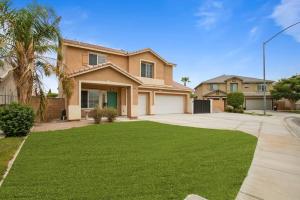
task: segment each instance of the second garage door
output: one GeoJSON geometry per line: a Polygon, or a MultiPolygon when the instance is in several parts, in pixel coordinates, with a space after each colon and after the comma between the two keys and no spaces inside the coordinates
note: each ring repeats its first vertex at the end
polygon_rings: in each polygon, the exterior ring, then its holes
{"type": "Polygon", "coordinates": [[[161,114],[184,113],[184,96],[172,95],[162,95],[156,94],[155,97],[155,114],[161,114]]]}
{"type": "MultiPolygon", "coordinates": [[[[263,110],[264,108],[264,103],[263,99],[246,99],[246,110],[263,110]]],[[[267,110],[272,110],[272,101],[271,99],[267,99],[267,110]]]]}

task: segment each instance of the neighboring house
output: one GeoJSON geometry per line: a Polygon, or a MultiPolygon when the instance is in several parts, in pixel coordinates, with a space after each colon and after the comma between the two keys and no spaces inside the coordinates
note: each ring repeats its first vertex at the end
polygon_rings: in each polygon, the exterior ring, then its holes
{"type": "MultiPolygon", "coordinates": [[[[76,120],[86,116],[94,107],[98,105],[102,107],[112,107],[117,109],[119,114],[130,117],[136,117],[140,115],[162,114],[173,113],[191,113],[191,102],[190,97],[191,89],[173,81],[173,70],[176,65],[167,61],[151,49],[147,48],[133,52],[129,52],[122,50],[118,50],[71,40],[64,39],[62,44],[63,66],[65,72],[74,79],[74,87],[72,95],[67,103],[68,120],[76,120]]],[[[64,96],[60,87],[60,96],[64,96]]]]}
{"type": "MultiPolygon", "coordinates": [[[[245,109],[250,110],[262,110],[264,103],[263,104],[264,83],[262,79],[233,75],[222,75],[217,77],[210,79],[199,84],[195,89],[195,94],[197,95],[197,99],[212,99],[220,101],[223,106],[223,110],[226,103],[226,97],[228,93],[235,92],[242,92],[245,96],[245,100],[244,105],[245,109]]],[[[270,90],[274,81],[268,80],[266,81],[267,87],[266,93],[267,97],[267,109],[271,110],[273,106],[273,100],[270,94],[270,90]]]]}
{"type": "Polygon", "coordinates": [[[13,74],[11,66],[10,66],[5,63],[4,66],[0,67],[0,105],[7,104],[8,104],[14,101],[17,101],[17,91],[15,82],[13,76],[13,74]]]}

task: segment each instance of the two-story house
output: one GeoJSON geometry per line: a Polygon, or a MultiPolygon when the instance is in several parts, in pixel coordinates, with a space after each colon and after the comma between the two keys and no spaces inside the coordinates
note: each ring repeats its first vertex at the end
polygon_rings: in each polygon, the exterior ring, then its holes
{"type": "MultiPolygon", "coordinates": [[[[191,113],[191,107],[190,94],[193,90],[178,83],[173,80],[173,71],[175,64],[167,61],[151,49],[147,48],[133,52],[124,51],[76,41],[64,39],[62,43],[63,67],[64,71],[74,80],[74,87],[73,92],[67,103],[67,114],[69,120],[78,120],[87,115],[89,111],[98,105],[101,107],[112,107],[117,109],[119,114],[130,117],[137,117],[141,115],[176,113],[191,113]]],[[[61,89],[59,89],[60,96],[64,96],[61,89]]]]}
{"type": "MultiPolygon", "coordinates": [[[[211,99],[222,102],[223,108],[221,106],[220,110],[224,109],[224,105],[226,105],[226,97],[228,93],[233,92],[242,92],[245,96],[244,107],[248,110],[259,110],[263,109],[264,103],[263,99],[264,89],[264,83],[263,79],[233,75],[222,75],[217,77],[210,79],[199,84],[195,89],[195,93],[198,99],[211,99]]],[[[273,103],[272,98],[270,94],[270,90],[274,81],[268,80],[266,81],[267,89],[266,87],[267,105],[267,109],[272,109],[273,103]]]]}

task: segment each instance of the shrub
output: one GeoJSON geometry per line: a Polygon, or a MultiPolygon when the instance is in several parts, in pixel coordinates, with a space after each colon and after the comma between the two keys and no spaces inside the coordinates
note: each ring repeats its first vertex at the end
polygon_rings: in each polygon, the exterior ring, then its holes
{"type": "Polygon", "coordinates": [[[116,118],[118,114],[116,109],[112,108],[105,108],[104,111],[105,115],[108,119],[109,122],[113,122],[116,118]]]}
{"type": "Polygon", "coordinates": [[[0,129],[4,132],[6,136],[23,136],[27,135],[30,131],[30,130],[33,125],[34,121],[34,117],[35,117],[33,109],[30,107],[15,103],[12,103],[12,104],[5,106],[4,107],[0,109],[0,129]]]}
{"type": "Polygon", "coordinates": [[[239,113],[243,113],[244,111],[242,107],[238,108],[233,108],[232,106],[228,105],[227,105],[225,109],[226,112],[239,113]]]}
{"type": "Polygon", "coordinates": [[[234,109],[232,106],[228,105],[227,105],[225,109],[226,112],[233,112],[233,108],[234,109]]]}
{"type": "Polygon", "coordinates": [[[94,107],[93,113],[93,117],[96,124],[97,124],[101,123],[102,117],[105,116],[105,111],[104,109],[100,109],[102,108],[98,106],[95,108],[94,107]]]}
{"type": "Polygon", "coordinates": [[[244,94],[239,92],[233,92],[235,93],[231,93],[227,94],[227,104],[233,107],[234,109],[241,108],[244,102],[244,94]]]}

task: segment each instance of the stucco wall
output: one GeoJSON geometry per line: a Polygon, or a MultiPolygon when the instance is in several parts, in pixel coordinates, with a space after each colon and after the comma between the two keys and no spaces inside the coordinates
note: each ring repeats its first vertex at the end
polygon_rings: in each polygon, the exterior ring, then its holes
{"type": "Polygon", "coordinates": [[[79,70],[88,65],[89,53],[97,53],[105,55],[108,62],[110,62],[116,65],[126,71],[135,76],[140,76],[141,60],[149,61],[155,63],[154,75],[154,79],[158,79],[163,80],[166,85],[171,85],[173,80],[173,67],[166,65],[163,61],[153,54],[149,52],[142,53],[128,56],[124,55],[118,55],[94,50],[90,50],[76,47],[68,46],[63,46],[63,58],[64,68],[66,72],[70,72],[79,70]]]}

